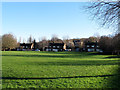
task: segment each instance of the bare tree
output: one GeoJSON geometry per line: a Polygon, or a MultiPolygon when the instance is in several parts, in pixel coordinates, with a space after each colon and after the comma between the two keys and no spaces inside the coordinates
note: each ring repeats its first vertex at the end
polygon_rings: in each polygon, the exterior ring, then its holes
{"type": "Polygon", "coordinates": [[[90,4],[85,8],[87,9],[90,14],[91,12],[91,14],[95,20],[96,18],[100,24],[101,26],[102,24],[102,28],[104,26],[108,28],[113,27],[113,25],[115,30],[117,28],[118,30],[118,26],[120,23],[120,18],[119,20],[120,16],[120,0],[113,0],[115,1],[109,0],[93,0],[95,1],[90,3],[92,4],[90,4]]]}
{"type": "Polygon", "coordinates": [[[32,43],[33,39],[32,41],[32,36],[30,35],[29,39],[28,37],[28,42],[31,43],[32,43]]]}
{"type": "Polygon", "coordinates": [[[112,42],[114,50],[115,52],[115,50],[119,50],[120,52],[120,33],[118,34],[117,34],[113,37],[112,42]]]}
{"type": "Polygon", "coordinates": [[[75,46],[73,42],[74,41],[70,41],[70,40],[65,44],[69,47],[67,48],[72,48],[70,49],[74,50],[75,46]]]}
{"type": "Polygon", "coordinates": [[[88,38],[88,41],[91,42],[96,42],[97,41],[98,43],[99,39],[100,38],[92,36],[88,38]]]}
{"type": "Polygon", "coordinates": [[[20,43],[21,41],[21,37],[20,37],[18,42],[20,43]]]}
{"type": "Polygon", "coordinates": [[[42,41],[46,41],[47,39],[44,35],[41,39],[42,41]]]}
{"type": "Polygon", "coordinates": [[[69,36],[63,36],[63,42],[66,44],[70,43],[69,42],[69,36]]]}
{"type": "Polygon", "coordinates": [[[26,41],[24,37],[23,39],[23,43],[27,42],[26,41]]]}
{"type": "Polygon", "coordinates": [[[3,50],[7,49],[11,49],[16,48],[17,44],[17,39],[11,34],[4,34],[2,37],[2,46],[3,50]]]}
{"type": "Polygon", "coordinates": [[[55,35],[52,35],[51,41],[55,42],[59,39],[57,35],[53,34],[55,35]]]}
{"type": "Polygon", "coordinates": [[[112,38],[107,36],[101,36],[100,40],[99,41],[99,45],[101,49],[105,52],[112,52],[113,51],[113,47],[112,38]]]}
{"type": "Polygon", "coordinates": [[[69,36],[67,35],[65,36],[63,36],[63,40],[69,40],[69,36]]]}
{"type": "Polygon", "coordinates": [[[39,37],[38,48],[43,51],[45,50],[45,49],[48,45],[48,41],[45,36],[40,38],[39,37]]]}

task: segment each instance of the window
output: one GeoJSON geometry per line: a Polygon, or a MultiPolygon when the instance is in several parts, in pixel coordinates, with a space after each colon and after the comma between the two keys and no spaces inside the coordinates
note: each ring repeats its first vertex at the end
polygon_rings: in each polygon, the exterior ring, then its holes
{"type": "Polygon", "coordinates": [[[59,48],[59,46],[56,47],[59,48]]]}
{"type": "Polygon", "coordinates": [[[94,45],[90,46],[93,47],[94,47],[94,45]]]}
{"type": "Polygon", "coordinates": [[[89,47],[89,45],[86,46],[89,47]]]}
{"type": "Polygon", "coordinates": [[[98,44],[97,47],[99,47],[98,44]]]}
{"type": "Polygon", "coordinates": [[[46,49],[46,51],[51,51],[51,49],[46,49]]]}
{"type": "Polygon", "coordinates": [[[52,47],[55,48],[55,46],[52,47]]]}
{"type": "Polygon", "coordinates": [[[93,52],[95,50],[93,49],[88,49],[88,52],[93,52]]]}
{"type": "Polygon", "coordinates": [[[101,51],[99,50],[101,49],[96,49],[97,52],[101,51]]]}

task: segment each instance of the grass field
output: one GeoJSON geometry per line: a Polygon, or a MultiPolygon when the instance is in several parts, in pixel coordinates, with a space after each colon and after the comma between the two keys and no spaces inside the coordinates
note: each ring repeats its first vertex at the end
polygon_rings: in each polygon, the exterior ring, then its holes
{"type": "Polygon", "coordinates": [[[3,51],[2,54],[2,79],[3,77],[2,83],[2,87],[5,88],[119,88],[120,78],[119,79],[120,72],[119,68],[120,69],[118,64],[120,63],[120,58],[119,56],[107,55],[99,55],[94,53],[78,52],[44,52],[26,51],[3,51]]]}

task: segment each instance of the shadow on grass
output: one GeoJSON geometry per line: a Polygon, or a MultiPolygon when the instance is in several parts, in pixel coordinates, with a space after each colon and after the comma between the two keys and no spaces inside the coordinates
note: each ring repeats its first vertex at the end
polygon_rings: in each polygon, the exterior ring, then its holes
{"type": "Polygon", "coordinates": [[[45,57],[58,58],[69,58],[67,57],[74,58],[75,57],[76,58],[89,57],[94,55],[98,55],[98,53],[94,53],[80,52],[47,52],[46,55],[41,55],[41,53],[35,54],[37,55],[33,54],[25,54],[27,55],[21,54],[17,54],[11,55],[13,54],[6,54],[8,55],[3,54],[2,56],[9,56],[22,57],[43,57],[47,58],[45,57]],[[48,54],[50,55],[47,55],[48,54]]]}
{"type": "Polygon", "coordinates": [[[23,78],[11,77],[2,77],[2,79],[54,79],[67,78],[84,78],[97,77],[107,77],[116,76],[120,76],[116,74],[112,74],[114,75],[102,75],[90,76],[75,76],[63,77],[41,77],[43,78],[36,77],[32,78],[34,77],[28,78],[23,78]]]}
{"type": "MultiPolygon", "coordinates": [[[[64,66],[71,65],[75,66],[86,65],[92,65],[90,66],[95,65],[117,65],[120,60],[67,60],[66,61],[60,60],[62,61],[58,60],[57,61],[53,61],[49,62],[51,61],[45,62],[35,62],[37,61],[31,62],[27,62],[27,64],[32,65],[55,65],[60,66],[58,65],[63,66],[66,65],[64,66]]],[[[85,56],[82,52],[82,54],[78,54],[78,52],[75,56],[74,54],[72,55],[1,55],[4,56],[10,56],[25,57],[38,57],[51,58],[49,57],[54,58],[68,58],[66,57],[71,58],[69,57],[74,58],[74,57],[77,58],[78,57],[80,59],[81,58],[85,58],[83,57],[88,58],[93,55],[91,54],[96,54],[94,53],[87,53],[85,56]]],[[[112,57],[118,58],[118,56],[113,56],[109,57],[104,57],[107,58],[112,58],[115,59],[112,57]]]]}
{"type": "Polygon", "coordinates": [[[78,58],[90,57],[92,55],[82,55],[78,54],[74,55],[75,54],[71,54],[69,55],[1,55],[4,56],[9,56],[22,57],[36,57],[49,58],[75,58],[73,57],[78,58]]]}
{"type": "Polygon", "coordinates": [[[91,66],[96,65],[96,66],[103,65],[118,65],[118,62],[120,62],[120,60],[88,60],[90,61],[86,60],[77,60],[69,61],[71,60],[67,60],[65,61],[59,61],[59,62],[57,61],[53,62],[55,61],[49,62],[50,61],[46,62],[27,62],[27,64],[32,65],[50,65],[63,66],[71,66],[69,65],[76,66],[84,66],[89,65],[91,66]]]}
{"type": "Polygon", "coordinates": [[[108,58],[120,58],[120,55],[116,56],[105,57],[108,58]]]}
{"type": "Polygon", "coordinates": [[[67,56],[54,55],[1,55],[4,56],[9,56],[22,57],[52,57],[55,58],[53,57],[63,58],[67,56]]]}
{"type": "Polygon", "coordinates": [[[120,59],[120,55],[118,55],[114,56],[107,57],[105,58],[112,59],[116,58],[117,59],[118,57],[118,64],[117,62],[118,68],[115,69],[115,71],[117,75],[112,77],[110,77],[108,78],[108,82],[107,86],[113,88],[120,88],[120,61],[119,63],[120,59]]]}
{"type": "Polygon", "coordinates": [[[117,67],[115,71],[117,72],[114,74],[118,74],[116,76],[110,77],[109,76],[107,83],[108,81],[107,86],[110,87],[115,88],[119,88],[120,90],[120,61],[118,64],[118,69],[117,67]]]}

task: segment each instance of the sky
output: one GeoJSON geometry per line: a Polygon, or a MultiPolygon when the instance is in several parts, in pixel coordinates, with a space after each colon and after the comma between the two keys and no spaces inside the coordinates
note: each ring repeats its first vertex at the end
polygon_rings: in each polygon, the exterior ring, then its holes
{"type": "Polygon", "coordinates": [[[3,2],[2,5],[2,35],[7,33],[11,33],[12,34],[19,40],[20,37],[21,39],[21,43],[23,40],[27,41],[27,40],[30,36],[30,35],[38,41],[43,37],[45,37],[48,39],[49,39],[54,35],[58,36],[59,38],[63,39],[63,37],[69,37],[70,39],[75,38],[87,38],[94,35],[95,34],[103,35],[107,35],[112,33],[112,31],[104,28],[100,28],[97,22],[93,20],[91,20],[90,15],[90,14],[85,12],[84,6],[90,3],[82,2],[3,2]]]}

